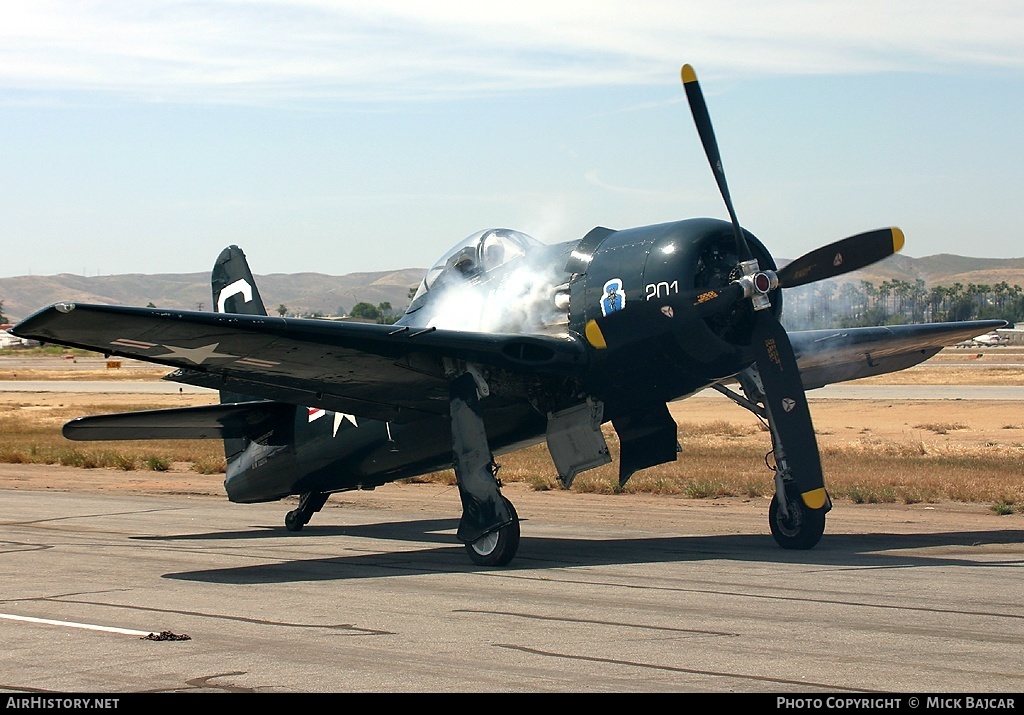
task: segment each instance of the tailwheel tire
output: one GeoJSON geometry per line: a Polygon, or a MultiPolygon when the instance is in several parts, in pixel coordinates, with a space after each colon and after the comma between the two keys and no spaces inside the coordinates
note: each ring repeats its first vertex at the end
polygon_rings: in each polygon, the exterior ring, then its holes
{"type": "Polygon", "coordinates": [[[784,516],[778,502],[778,494],[772,499],[769,510],[769,524],[772,535],[779,546],[785,549],[805,550],[813,548],[820,540],[824,532],[826,509],[810,509],[803,502],[799,495],[787,489],[786,497],[788,516],[784,516]]]}
{"type": "Polygon", "coordinates": [[[511,502],[506,498],[502,497],[512,517],[512,522],[470,543],[465,544],[465,548],[471,560],[476,564],[482,566],[506,566],[516,554],[520,539],[520,526],[518,516],[511,502]]]}
{"type": "Polygon", "coordinates": [[[296,509],[291,511],[287,512],[285,519],[285,526],[288,531],[296,532],[301,531],[307,521],[303,519],[300,509],[296,509]]]}

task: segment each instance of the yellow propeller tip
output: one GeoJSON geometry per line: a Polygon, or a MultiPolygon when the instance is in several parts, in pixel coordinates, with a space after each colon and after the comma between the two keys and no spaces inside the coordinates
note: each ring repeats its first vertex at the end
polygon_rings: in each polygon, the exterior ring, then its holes
{"type": "Polygon", "coordinates": [[[607,344],[603,334],[595,320],[589,320],[585,326],[585,335],[589,343],[596,349],[607,349],[607,344]]]}
{"type": "Polygon", "coordinates": [[[898,228],[893,227],[891,230],[892,231],[892,235],[894,254],[900,251],[904,245],[905,239],[903,232],[898,228]]]}
{"type": "Polygon", "coordinates": [[[826,489],[822,488],[818,488],[801,494],[802,498],[805,505],[811,509],[820,509],[825,505],[827,497],[826,489]]]}
{"type": "Polygon", "coordinates": [[[684,84],[698,81],[697,80],[696,74],[692,66],[688,64],[684,64],[681,71],[682,80],[684,84]]]}

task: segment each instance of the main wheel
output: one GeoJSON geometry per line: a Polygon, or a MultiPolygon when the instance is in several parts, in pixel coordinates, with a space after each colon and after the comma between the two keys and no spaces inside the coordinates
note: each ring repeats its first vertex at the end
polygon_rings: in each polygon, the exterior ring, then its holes
{"type": "Polygon", "coordinates": [[[483,566],[506,566],[516,554],[520,539],[520,526],[518,516],[511,502],[507,498],[502,497],[512,517],[512,522],[470,543],[465,544],[465,548],[470,558],[475,564],[483,566]]]}
{"type": "Polygon", "coordinates": [[[822,537],[825,526],[826,509],[810,509],[803,502],[799,495],[786,489],[786,498],[788,517],[783,515],[778,502],[778,493],[772,500],[769,510],[769,524],[772,535],[779,546],[786,549],[804,550],[813,548],[822,537]]]}

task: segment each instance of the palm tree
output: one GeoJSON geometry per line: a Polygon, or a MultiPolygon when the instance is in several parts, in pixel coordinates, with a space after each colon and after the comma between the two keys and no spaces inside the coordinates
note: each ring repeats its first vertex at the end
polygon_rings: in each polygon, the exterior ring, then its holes
{"type": "Polygon", "coordinates": [[[945,300],[949,290],[943,286],[935,286],[930,291],[928,295],[928,300],[930,307],[930,314],[929,318],[930,322],[937,322],[943,319],[945,308],[945,300]]]}
{"type": "Polygon", "coordinates": [[[888,299],[893,290],[893,284],[889,281],[883,281],[878,288],[878,295],[881,302],[882,314],[888,316],[889,312],[888,303],[888,299]]]}

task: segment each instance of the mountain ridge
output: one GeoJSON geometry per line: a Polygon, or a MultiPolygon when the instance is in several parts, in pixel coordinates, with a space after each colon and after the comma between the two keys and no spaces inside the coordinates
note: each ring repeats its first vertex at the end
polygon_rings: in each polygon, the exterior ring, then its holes
{"type": "MultiPolygon", "coordinates": [[[[0,278],[0,299],[3,303],[3,314],[13,320],[22,319],[42,307],[61,301],[88,303],[145,306],[151,303],[157,307],[184,310],[211,310],[212,292],[209,272],[197,273],[145,274],[118,274],[102,276],[84,276],[73,274],[0,278]]],[[[366,302],[376,306],[383,302],[389,302],[395,310],[403,310],[409,302],[409,291],[419,285],[426,269],[409,268],[405,269],[353,273],[337,276],[315,272],[255,274],[256,282],[269,314],[278,315],[278,306],[286,306],[288,315],[336,315],[349,311],[357,302],[366,302]]]]}

